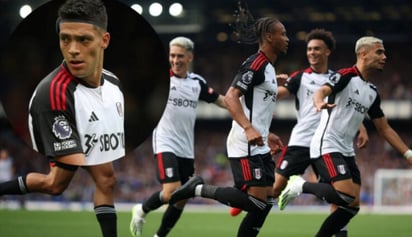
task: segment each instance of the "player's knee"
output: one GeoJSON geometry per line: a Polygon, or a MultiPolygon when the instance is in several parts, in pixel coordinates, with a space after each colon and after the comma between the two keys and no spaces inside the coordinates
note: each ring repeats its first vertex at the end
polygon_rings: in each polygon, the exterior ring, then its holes
{"type": "Polygon", "coordinates": [[[282,184],[278,185],[276,184],[273,188],[272,193],[273,197],[277,197],[275,198],[279,197],[279,196],[283,190],[286,186],[286,184],[284,185],[282,184]]]}
{"type": "Polygon", "coordinates": [[[101,182],[100,181],[99,188],[105,192],[112,193],[114,190],[116,182],[116,179],[114,175],[112,176],[106,177],[103,179],[101,179],[105,181],[101,182]]]}
{"type": "Polygon", "coordinates": [[[160,198],[163,202],[168,203],[171,197],[172,193],[170,192],[162,192],[162,194],[160,198]]]}
{"type": "Polygon", "coordinates": [[[340,206],[338,207],[345,211],[349,213],[354,216],[358,214],[360,209],[358,206],[356,207],[342,206],[340,206]]]}
{"type": "Polygon", "coordinates": [[[334,203],[340,206],[347,207],[354,202],[356,198],[355,197],[345,193],[338,191],[336,191],[337,195],[338,195],[338,199],[336,203],[334,203]]]}
{"type": "Polygon", "coordinates": [[[264,210],[267,206],[267,202],[261,200],[249,195],[248,198],[248,202],[246,206],[245,210],[249,212],[258,212],[264,210]]]}
{"type": "Polygon", "coordinates": [[[46,192],[50,195],[57,196],[62,194],[66,189],[68,185],[64,183],[58,182],[48,182],[47,184],[46,182],[45,188],[46,192]]]}

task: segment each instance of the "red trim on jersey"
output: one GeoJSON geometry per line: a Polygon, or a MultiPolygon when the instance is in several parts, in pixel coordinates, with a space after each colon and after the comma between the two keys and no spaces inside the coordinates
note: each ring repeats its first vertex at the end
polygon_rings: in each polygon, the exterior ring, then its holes
{"type": "Polygon", "coordinates": [[[310,67],[309,67],[305,69],[304,68],[303,72],[308,73],[312,73],[313,71],[314,70],[310,67]]]}
{"type": "Polygon", "coordinates": [[[340,69],[338,72],[343,75],[351,73],[355,73],[355,74],[359,75],[359,73],[355,66],[352,66],[354,67],[340,69]]]}
{"type": "Polygon", "coordinates": [[[242,158],[244,159],[240,159],[242,170],[243,177],[245,181],[247,181],[252,180],[252,176],[249,163],[249,159],[247,158],[242,158]]]}
{"type": "Polygon", "coordinates": [[[335,168],[331,157],[330,154],[324,154],[326,155],[322,155],[322,157],[326,165],[327,170],[331,178],[335,177],[336,175],[337,177],[337,172],[335,168]]]}
{"type": "Polygon", "coordinates": [[[62,88],[62,102],[61,100],[62,105],[62,109],[65,110],[67,109],[67,98],[66,94],[67,88],[71,80],[70,81],[70,77],[66,77],[63,83],[62,88]]]}
{"type": "Polygon", "coordinates": [[[56,78],[60,78],[60,77],[63,72],[64,71],[59,71],[58,73],[52,81],[49,89],[50,91],[49,96],[50,94],[50,100],[51,108],[52,110],[56,110],[56,105],[54,91],[55,84],[57,80],[56,78]]]}
{"type": "Polygon", "coordinates": [[[162,153],[158,153],[157,156],[157,164],[159,172],[159,177],[161,180],[165,179],[165,175],[163,161],[163,157],[162,153]]]}
{"type": "Polygon", "coordinates": [[[296,71],[292,73],[291,73],[289,77],[291,78],[297,75],[302,71],[299,70],[297,71],[296,71]]]}
{"type": "Polygon", "coordinates": [[[66,110],[67,108],[67,100],[66,93],[68,85],[73,77],[73,76],[68,73],[67,70],[60,70],[52,80],[49,90],[50,97],[50,101],[51,109],[54,110],[66,110]]]}
{"type": "Polygon", "coordinates": [[[264,56],[260,51],[258,55],[251,65],[250,68],[251,69],[256,71],[260,69],[260,68],[267,60],[265,56],[264,56]]]}

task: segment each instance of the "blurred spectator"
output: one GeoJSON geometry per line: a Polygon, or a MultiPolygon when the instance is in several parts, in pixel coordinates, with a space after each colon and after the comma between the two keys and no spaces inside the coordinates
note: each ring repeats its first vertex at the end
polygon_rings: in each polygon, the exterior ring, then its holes
{"type": "MultiPolygon", "coordinates": [[[[13,160],[9,153],[7,149],[3,147],[0,147],[0,182],[8,181],[9,180],[13,177],[14,171],[13,164],[13,160]]],[[[1,207],[2,206],[8,208],[8,201],[9,197],[4,196],[0,196],[1,207]]]]}

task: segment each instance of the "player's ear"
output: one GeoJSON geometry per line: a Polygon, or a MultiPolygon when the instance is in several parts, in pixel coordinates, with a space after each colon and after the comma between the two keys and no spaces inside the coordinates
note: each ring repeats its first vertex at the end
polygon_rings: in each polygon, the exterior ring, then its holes
{"type": "Polygon", "coordinates": [[[331,51],[328,47],[326,50],[326,55],[329,56],[330,56],[331,52],[331,51]]]}
{"type": "Polygon", "coordinates": [[[194,58],[194,57],[193,53],[189,52],[188,56],[189,62],[192,62],[194,58]]]}
{"type": "Polygon", "coordinates": [[[104,32],[106,33],[103,33],[103,38],[102,36],[103,44],[102,46],[104,50],[105,49],[108,47],[110,40],[110,34],[108,32],[104,32]]]}

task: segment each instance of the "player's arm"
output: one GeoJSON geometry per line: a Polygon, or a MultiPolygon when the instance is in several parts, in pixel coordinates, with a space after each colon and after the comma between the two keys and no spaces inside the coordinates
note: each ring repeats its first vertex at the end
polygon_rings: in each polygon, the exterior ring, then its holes
{"type": "Polygon", "coordinates": [[[275,134],[271,132],[269,132],[268,139],[268,145],[270,149],[270,153],[273,155],[274,154],[276,154],[282,150],[284,146],[280,138],[280,137],[275,134]]]}
{"type": "Polygon", "coordinates": [[[70,165],[81,166],[85,165],[85,155],[82,153],[74,153],[76,154],[71,154],[62,156],[54,157],[54,160],[58,161],[58,162],[70,165]]]}
{"type": "Polygon", "coordinates": [[[400,137],[397,132],[393,130],[391,126],[388,123],[386,117],[379,117],[381,118],[376,118],[372,120],[377,130],[378,134],[384,138],[392,147],[405,156],[409,161],[412,165],[412,152],[402,139],[400,137]]]}
{"type": "Polygon", "coordinates": [[[214,102],[216,105],[222,108],[226,109],[225,97],[224,95],[220,95],[219,93],[219,95],[215,101],[214,102]]]}
{"type": "Polygon", "coordinates": [[[277,99],[280,99],[288,97],[290,94],[289,90],[286,87],[282,86],[278,86],[278,90],[277,99]]]}
{"type": "Polygon", "coordinates": [[[262,136],[259,131],[256,130],[252,125],[249,119],[245,115],[239,99],[243,94],[240,89],[231,86],[228,90],[225,96],[225,103],[229,112],[234,120],[243,128],[247,137],[249,144],[262,146],[264,144],[262,136]]]}
{"type": "Polygon", "coordinates": [[[314,107],[315,107],[317,112],[321,111],[323,109],[327,109],[332,108],[336,106],[336,104],[329,104],[323,100],[332,93],[332,89],[331,87],[327,85],[322,85],[314,94],[313,99],[314,107]]]}
{"type": "Polygon", "coordinates": [[[288,77],[289,78],[288,74],[280,74],[276,75],[277,84],[281,86],[278,86],[278,90],[277,99],[281,99],[287,97],[291,94],[290,92],[284,85],[287,81],[288,77]]]}
{"type": "Polygon", "coordinates": [[[357,141],[356,146],[359,148],[365,148],[367,146],[369,139],[367,131],[365,127],[362,122],[359,128],[359,133],[357,137],[357,141]]]}

